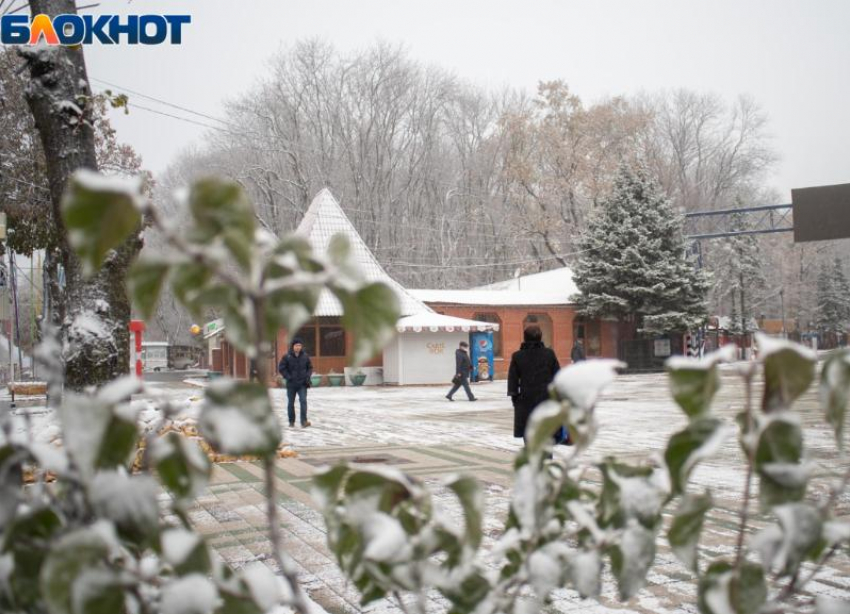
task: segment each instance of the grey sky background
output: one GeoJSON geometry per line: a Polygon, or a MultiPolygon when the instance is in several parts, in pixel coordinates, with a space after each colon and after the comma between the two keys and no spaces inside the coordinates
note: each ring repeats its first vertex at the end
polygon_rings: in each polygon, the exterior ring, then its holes
{"type": "MultiPolygon", "coordinates": [[[[769,116],[774,145],[781,158],[771,182],[790,203],[790,188],[850,182],[850,0],[481,0],[309,0],[103,0],[96,13],[191,13],[182,46],[90,46],[85,49],[90,75],[201,112],[223,117],[222,101],[244,92],[264,75],[269,56],[300,39],[316,37],[332,41],[342,50],[359,49],[379,40],[404,43],[413,58],[441,66],[474,83],[490,87],[517,86],[533,91],[539,81],[561,78],[586,102],[605,96],[682,87],[718,93],[728,101],[743,93],[753,96],[769,116]]],[[[135,109],[130,115],[112,114],[120,138],[134,146],[152,171],[161,172],[181,149],[200,140],[205,128],[135,109]]],[[[181,114],[136,97],[139,104],[181,114]]]]}

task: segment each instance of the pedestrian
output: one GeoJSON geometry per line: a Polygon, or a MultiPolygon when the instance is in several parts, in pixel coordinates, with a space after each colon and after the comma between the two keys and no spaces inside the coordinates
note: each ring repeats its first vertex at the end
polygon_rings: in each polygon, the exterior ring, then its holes
{"type": "Polygon", "coordinates": [[[453,379],[453,386],[446,397],[449,401],[453,401],[452,395],[458,391],[461,386],[464,388],[469,401],[477,401],[472,392],[469,385],[469,378],[472,368],[471,361],[468,352],[469,344],[465,341],[461,341],[455,355],[456,357],[456,373],[453,379]]]}
{"type": "Polygon", "coordinates": [[[582,361],[586,358],[582,342],[580,339],[575,339],[573,347],[571,351],[571,359],[573,363],[576,363],[582,361]]]}
{"type": "MultiPolygon", "coordinates": [[[[542,341],[542,331],[538,325],[530,325],[524,331],[524,341],[517,352],[512,354],[508,376],[508,395],[511,397],[514,409],[514,437],[525,439],[527,423],[532,412],[541,403],[549,398],[549,387],[560,367],[557,357],[552,349],[546,347],[542,341]]],[[[556,435],[556,442],[570,443],[568,435],[563,435],[560,442],[556,435]]]]}
{"type": "Polygon", "coordinates": [[[295,399],[298,395],[300,407],[300,423],[302,427],[308,427],[312,424],[307,418],[307,388],[309,388],[313,369],[310,357],[304,349],[303,340],[296,336],[292,341],[289,351],[282,358],[278,366],[279,373],[286,381],[288,403],[287,408],[290,428],[295,426],[295,399]]]}

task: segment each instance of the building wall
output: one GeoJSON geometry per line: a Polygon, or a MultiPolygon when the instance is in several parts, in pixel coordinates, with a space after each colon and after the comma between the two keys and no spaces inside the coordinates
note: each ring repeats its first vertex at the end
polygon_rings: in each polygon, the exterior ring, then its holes
{"type": "MultiPolygon", "coordinates": [[[[476,314],[487,313],[494,313],[499,317],[502,342],[502,356],[495,359],[495,378],[506,378],[511,354],[519,349],[523,338],[524,322],[529,315],[545,315],[552,319],[552,347],[562,367],[571,363],[570,357],[578,315],[574,306],[566,305],[540,306],[495,306],[428,303],[431,308],[446,315],[469,319],[475,319],[476,314]]],[[[587,349],[588,356],[617,358],[618,322],[608,322],[592,321],[586,324],[587,333],[597,335],[599,340],[598,348],[589,343],[587,349]]]]}
{"type": "Polygon", "coordinates": [[[399,334],[399,346],[401,358],[399,381],[399,385],[434,384],[444,384],[450,387],[452,378],[455,374],[455,352],[461,341],[468,340],[470,334],[463,332],[423,332],[411,332],[399,334]]]}

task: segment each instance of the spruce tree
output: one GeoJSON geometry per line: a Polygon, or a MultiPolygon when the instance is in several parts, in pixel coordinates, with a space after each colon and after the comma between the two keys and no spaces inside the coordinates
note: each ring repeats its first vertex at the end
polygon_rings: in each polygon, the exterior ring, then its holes
{"type": "MultiPolygon", "coordinates": [[[[733,319],[736,319],[730,329],[742,335],[752,331],[751,321],[755,316],[752,306],[755,293],[765,288],[766,282],[757,238],[753,235],[735,235],[725,240],[727,257],[721,268],[723,280],[732,296],[733,319]],[[735,300],[737,299],[740,310],[736,309],[735,300]]],[[[741,213],[734,213],[731,220],[733,231],[745,231],[751,229],[741,213]]],[[[745,204],[739,199],[735,199],[736,208],[742,208],[745,204]]]]}
{"type": "Polygon", "coordinates": [[[837,257],[831,265],[824,263],[821,268],[817,284],[817,296],[818,296],[816,321],[818,330],[825,333],[843,334],[846,330],[848,321],[850,318],[850,285],[845,274],[840,260],[837,257]]]}
{"type": "Polygon", "coordinates": [[[690,330],[702,324],[707,315],[705,298],[708,287],[707,277],[686,254],[686,244],[683,235],[683,216],[675,212],[654,178],[642,167],[634,169],[622,165],[611,193],[591,218],[587,231],[579,242],[582,253],[574,272],[574,279],[582,294],[578,300],[581,313],[589,317],[614,317],[635,316],[639,331],[650,333],[680,332],[690,330]]]}

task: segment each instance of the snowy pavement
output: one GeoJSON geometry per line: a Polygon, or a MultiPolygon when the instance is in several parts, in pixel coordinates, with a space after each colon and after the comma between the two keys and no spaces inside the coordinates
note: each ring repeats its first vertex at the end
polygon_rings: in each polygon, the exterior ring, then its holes
{"type": "MultiPolygon", "coordinates": [[[[397,608],[384,600],[361,609],[356,591],[346,582],[326,547],[323,522],[310,497],[310,480],[317,467],[340,461],[392,465],[434,485],[449,473],[466,471],[484,482],[487,495],[486,548],[492,545],[506,516],[512,480],[511,464],[520,442],[512,437],[512,410],[502,381],[475,386],[479,402],[445,400],[446,387],[376,388],[316,388],[309,392],[309,429],[283,427],[285,437],[299,454],[299,458],[278,460],[277,467],[281,511],[287,547],[299,565],[306,588],[313,599],[329,612],[398,612],[397,608]]],[[[622,376],[605,394],[598,407],[600,434],[589,454],[592,460],[612,454],[636,463],[663,452],[667,437],[687,422],[669,398],[664,374],[622,376]]],[[[193,517],[223,559],[239,567],[259,559],[269,565],[260,468],[252,463],[218,464],[210,491],[200,498],[193,517]]],[[[696,612],[694,577],[671,555],[662,530],[657,564],[650,575],[650,585],[627,604],[619,604],[610,576],[600,603],[580,600],[574,591],[558,590],[549,612],[696,612]]],[[[744,472],[737,440],[732,436],[717,457],[701,465],[694,473],[694,487],[711,487],[716,503],[703,538],[703,549],[715,555],[731,554],[744,472]]],[[[810,453],[820,472],[838,470],[831,432],[824,426],[814,392],[808,392],[799,405],[810,453]]],[[[811,592],[850,600],[850,563],[846,554],[834,559],[810,587],[811,592]]],[[[730,423],[741,409],[738,381],[726,370],[723,387],[715,400],[715,411],[730,423]]],[[[163,394],[193,405],[198,396],[190,389],[162,388],[163,394]]],[[[435,499],[451,515],[459,515],[446,492],[435,488],[435,499]]],[[[284,390],[272,393],[282,424],[287,425],[284,390]]],[[[825,480],[816,479],[811,489],[812,497],[824,496],[825,480]]],[[[850,515],[850,498],[845,494],[840,503],[840,514],[850,515]]],[[[437,596],[432,602],[434,611],[444,611],[437,596]]],[[[569,449],[559,448],[558,454],[569,454],[569,449]]]]}

